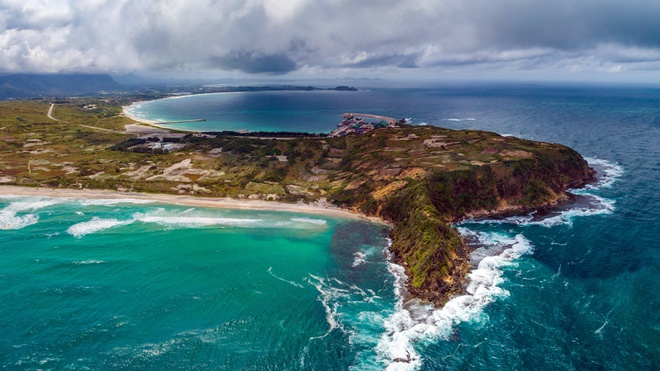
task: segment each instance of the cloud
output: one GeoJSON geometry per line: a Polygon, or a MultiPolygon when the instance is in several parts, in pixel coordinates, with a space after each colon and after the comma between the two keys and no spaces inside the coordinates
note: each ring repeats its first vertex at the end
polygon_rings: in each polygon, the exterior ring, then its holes
{"type": "Polygon", "coordinates": [[[151,70],[156,71],[181,71],[203,69],[233,71],[249,74],[283,74],[295,71],[364,71],[381,68],[391,70],[461,69],[524,70],[546,69],[603,71],[656,70],[660,59],[660,2],[653,0],[555,0],[462,0],[363,0],[358,2],[346,0],[113,0],[0,0],[0,70],[6,72],[48,72],[71,71],[107,72],[151,70]]]}
{"type": "Polygon", "coordinates": [[[239,70],[248,73],[261,73],[282,74],[296,70],[296,63],[284,54],[265,55],[259,52],[233,52],[221,58],[212,58],[212,66],[216,66],[222,69],[239,70]]]}

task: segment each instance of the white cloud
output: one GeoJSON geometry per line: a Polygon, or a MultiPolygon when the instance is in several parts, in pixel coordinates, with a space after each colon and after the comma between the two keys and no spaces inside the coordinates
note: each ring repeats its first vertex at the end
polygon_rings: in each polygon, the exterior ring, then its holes
{"type": "Polygon", "coordinates": [[[444,0],[364,0],[360,1],[338,0],[85,0],[0,0],[0,70],[6,72],[32,71],[39,72],[75,71],[106,72],[137,70],[236,70],[248,73],[285,73],[296,70],[307,73],[386,71],[425,69],[453,71],[457,69],[530,70],[558,69],[580,71],[600,71],[655,70],[660,60],[660,4],[654,1],[632,0],[625,2],[614,0],[557,1],[475,0],[454,1],[444,0]]]}

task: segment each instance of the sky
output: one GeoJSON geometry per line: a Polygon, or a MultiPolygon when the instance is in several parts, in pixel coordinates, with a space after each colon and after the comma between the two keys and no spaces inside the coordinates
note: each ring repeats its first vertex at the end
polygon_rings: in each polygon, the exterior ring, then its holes
{"type": "Polygon", "coordinates": [[[605,81],[660,82],[660,0],[650,0],[139,0],[0,0],[0,73],[134,73],[145,76],[315,78],[353,77],[434,80],[448,79],[605,81]]]}

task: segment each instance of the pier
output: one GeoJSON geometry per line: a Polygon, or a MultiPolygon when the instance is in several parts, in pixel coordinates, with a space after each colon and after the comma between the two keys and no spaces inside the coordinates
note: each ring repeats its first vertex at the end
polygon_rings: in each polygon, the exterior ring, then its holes
{"type": "Polygon", "coordinates": [[[371,118],[376,119],[387,122],[390,125],[395,125],[399,120],[389,117],[379,115],[360,113],[344,113],[343,116],[346,119],[350,117],[356,117],[371,118]]]}

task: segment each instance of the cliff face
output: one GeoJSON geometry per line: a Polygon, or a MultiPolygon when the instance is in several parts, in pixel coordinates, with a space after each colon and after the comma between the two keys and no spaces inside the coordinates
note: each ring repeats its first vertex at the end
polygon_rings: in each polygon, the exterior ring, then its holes
{"type": "MultiPolygon", "coordinates": [[[[427,148],[410,145],[416,156],[408,157],[408,165],[419,165],[414,172],[407,167],[398,172],[388,171],[392,163],[379,168],[384,162],[377,161],[371,145],[383,140],[374,135],[369,143],[362,143],[354,148],[351,158],[360,159],[354,169],[357,174],[374,174],[362,182],[352,182],[334,195],[336,200],[367,213],[379,216],[393,224],[391,249],[397,262],[405,267],[409,277],[408,290],[412,295],[441,305],[453,295],[462,292],[468,268],[468,251],[458,233],[452,226],[452,222],[466,217],[528,211],[554,205],[567,197],[565,190],[582,186],[594,180],[594,172],[577,152],[565,146],[500,137],[496,134],[481,132],[454,132],[441,129],[416,129],[413,139],[427,148]],[[364,166],[364,157],[373,158],[369,166],[364,166]],[[444,143],[437,147],[432,146],[439,142],[444,143]],[[395,191],[388,190],[394,184],[395,191]],[[442,160],[434,162],[433,158],[442,160]]],[[[403,156],[394,159],[401,161],[403,156]]]]}

